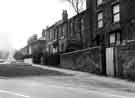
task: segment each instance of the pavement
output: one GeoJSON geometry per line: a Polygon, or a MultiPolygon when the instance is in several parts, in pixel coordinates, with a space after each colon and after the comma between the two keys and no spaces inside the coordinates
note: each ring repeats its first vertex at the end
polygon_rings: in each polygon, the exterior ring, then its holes
{"type": "MultiPolygon", "coordinates": [[[[78,81],[83,81],[84,85],[86,82],[86,84],[90,82],[90,81],[94,81],[95,82],[96,80],[96,84],[97,86],[99,82],[99,86],[101,83],[101,86],[106,86],[106,88],[112,88],[120,90],[130,91],[135,92],[135,83],[132,81],[124,80],[113,77],[101,76],[96,75],[94,74],[83,72],[77,71],[66,69],[58,68],[47,66],[45,66],[33,64],[32,66],[38,67],[41,68],[50,70],[57,71],[67,74],[70,74],[74,76],[70,77],[72,76],[66,77],[63,79],[68,78],[68,79],[71,78],[78,79],[78,81]]],[[[53,77],[56,78],[58,77],[53,77]]],[[[62,80],[62,77],[61,78],[62,80]]]]}
{"type": "Polygon", "coordinates": [[[81,85],[78,85],[83,88],[89,89],[89,86],[87,85],[91,84],[95,87],[99,87],[97,88],[101,87],[99,88],[104,89],[110,88],[111,89],[123,91],[133,93],[135,93],[135,83],[132,81],[124,80],[113,77],[101,76],[96,75],[94,74],[83,72],[70,70],[68,69],[56,68],[48,66],[45,66],[33,64],[33,66],[38,67],[45,69],[56,71],[62,72],[66,74],[71,74],[74,76],[64,77],[52,77],[60,81],[65,80],[68,82],[71,82],[72,85],[72,81],[76,81],[81,83],[81,85]]]}
{"type": "MultiPolygon", "coordinates": [[[[52,74],[48,75],[50,74],[44,75],[46,74],[40,75],[35,75],[27,77],[28,76],[22,77],[13,77],[7,78],[9,77],[4,78],[0,78],[0,98],[134,98],[135,96],[134,90],[135,84],[132,82],[131,82],[124,80],[117,79],[109,77],[99,76],[84,72],[75,71],[64,69],[51,67],[33,64],[30,68],[34,68],[34,70],[42,68],[41,69],[50,73],[55,73],[57,74],[52,74]],[[62,75],[58,74],[57,73],[58,72],[64,74],[62,75]]],[[[18,71],[24,71],[21,66],[21,70],[18,71]]],[[[13,67],[12,71],[14,69],[13,67]]],[[[25,67],[28,68],[30,67],[25,67]]]]}

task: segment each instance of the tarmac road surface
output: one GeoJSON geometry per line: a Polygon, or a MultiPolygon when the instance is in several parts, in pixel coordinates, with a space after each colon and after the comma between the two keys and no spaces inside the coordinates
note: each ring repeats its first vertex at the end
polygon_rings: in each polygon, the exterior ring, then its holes
{"type": "Polygon", "coordinates": [[[100,91],[92,89],[87,90],[82,88],[63,86],[64,85],[59,85],[53,81],[53,83],[49,82],[49,80],[46,81],[48,82],[42,81],[43,82],[27,79],[23,79],[24,78],[20,79],[1,79],[0,82],[0,98],[135,98],[132,96],[124,95],[124,91],[123,94],[118,92],[115,94],[108,91],[100,91]]]}
{"type": "Polygon", "coordinates": [[[69,70],[60,69],[44,67],[45,68],[40,67],[45,70],[44,71],[40,69],[43,75],[36,76],[35,74],[36,70],[38,73],[39,69],[32,66],[19,66],[9,65],[11,66],[2,65],[0,69],[1,76],[4,75],[8,77],[0,77],[0,98],[135,98],[134,88],[134,84],[130,85],[129,86],[130,83],[119,80],[103,77],[99,76],[95,76],[91,74],[87,74],[79,72],[73,72],[69,70]],[[16,72],[17,77],[13,77],[16,72]],[[71,73],[75,75],[64,75],[67,74],[71,74],[71,73]],[[129,90],[127,91],[122,90],[123,88],[124,89],[129,90]],[[61,73],[57,73],[60,72],[64,72],[65,74],[61,73]],[[33,73],[35,75],[30,74],[30,76],[29,73],[33,73]],[[26,76],[26,72],[27,72],[28,76],[26,76]],[[23,78],[22,74],[25,74],[23,78]],[[127,92],[130,90],[131,92],[127,92]],[[57,71],[59,72],[55,72],[56,71],[57,71]],[[14,75],[9,75],[12,74],[14,75]],[[130,88],[133,87],[132,89],[130,88]]]}

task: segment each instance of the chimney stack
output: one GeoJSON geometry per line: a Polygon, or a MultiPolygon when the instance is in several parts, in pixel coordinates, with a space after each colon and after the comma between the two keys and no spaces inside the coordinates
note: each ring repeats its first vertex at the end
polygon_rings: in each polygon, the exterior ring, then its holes
{"type": "Polygon", "coordinates": [[[63,21],[67,21],[68,19],[68,15],[67,10],[63,10],[62,17],[63,21]]]}

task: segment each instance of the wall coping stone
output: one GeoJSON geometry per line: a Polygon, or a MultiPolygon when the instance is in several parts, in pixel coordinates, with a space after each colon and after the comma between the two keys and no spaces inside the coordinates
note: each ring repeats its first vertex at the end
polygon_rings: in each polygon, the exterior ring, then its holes
{"type": "Polygon", "coordinates": [[[92,47],[88,48],[75,51],[66,53],[60,54],[63,55],[68,55],[77,53],[87,51],[92,49],[101,48],[101,46],[96,46],[98,47],[92,47]]]}

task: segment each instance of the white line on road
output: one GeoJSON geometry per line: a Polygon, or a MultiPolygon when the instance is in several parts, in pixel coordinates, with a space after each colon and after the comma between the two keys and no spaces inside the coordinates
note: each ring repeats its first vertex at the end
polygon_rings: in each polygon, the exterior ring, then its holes
{"type": "Polygon", "coordinates": [[[52,85],[48,85],[48,87],[52,87],[56,88],[65,89],[77,91],[85,93],[92,93],[105,96],[119,98],[135,98],[133,97],[129,96],[131,97],[127,96],[119,95],[109,93],[105,93],[100,91],[88,90],[81,88],[67,87],[69,86],[65,87],[67,86],[60,86],[52,85]]]}
{"type": "Polygon", "coordinates": [[[18,93],[10,91],[4,90],[0,90],[0,93],[3,93],[13,95],[26,98],[30,98],[30,96],[28,96],[18,93]]]}
{"type": "Polygon", "coordinates": [[[109,93],[106,93],[98,91],[93,91],[91,90],[90,92],[90,90],[87,92],[99,94],[101,95],[113,97],[120,98],[132,98],[128,96],[128,97],[122,95],[118,95],[109,93]]]}

